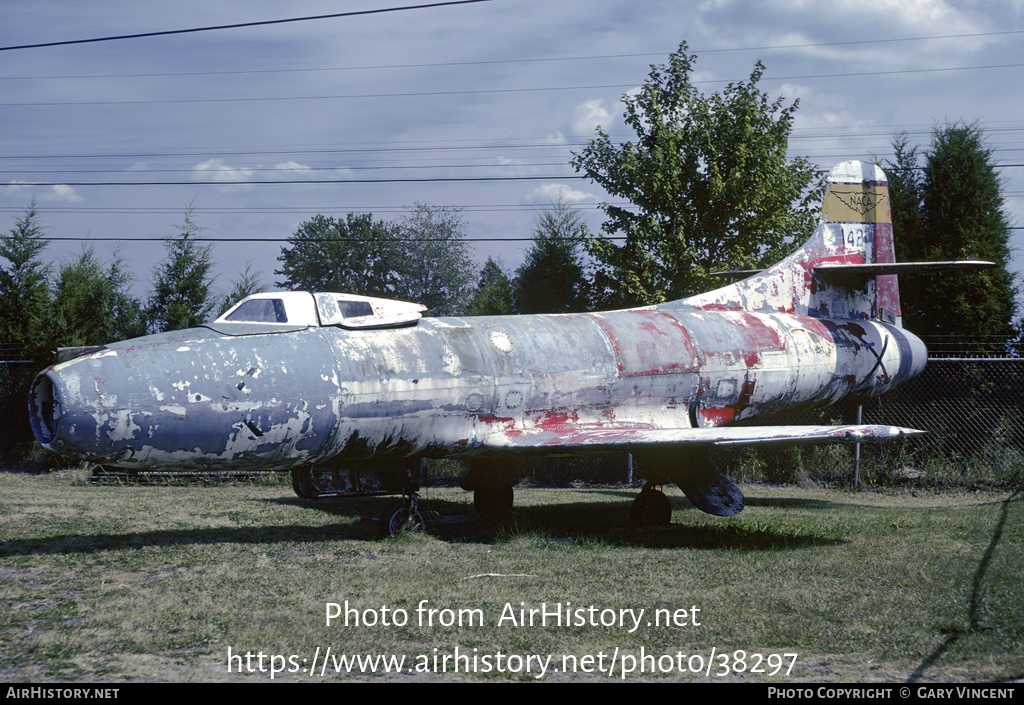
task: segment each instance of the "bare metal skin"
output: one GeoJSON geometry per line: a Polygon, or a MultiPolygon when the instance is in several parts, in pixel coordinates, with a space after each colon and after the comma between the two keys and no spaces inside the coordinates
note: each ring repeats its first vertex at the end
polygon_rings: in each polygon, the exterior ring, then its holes
{"type": "Polygon", "coordinates": [[[731,515],[743,508],[738,488],[708,466],[702,450],[713,445],[876,442],[916,431],[888,426],[803,427],[735,426],[734,422],[770,413],[874,397],[902,385],[922,370],[928,354],[922,341],[901,328],[896,273],[912,265],[895,265],[885,173],[866,162],[846,162],[832,170],[819,227],[803,248],[779,264],[742,281],[699,296],[645,308],[601,313],[421,319],[419,305],[339,294],[269,293],[252,297],[207,326],[107,345],[42,371],[32,389],[29,408],[36,437],[47,448],[109,466],[132,469],[330,468],[383,466],[429,457],[477,457],[495,466],[515,455],[627,451],[643,453],[705,511],[731,515]]]}

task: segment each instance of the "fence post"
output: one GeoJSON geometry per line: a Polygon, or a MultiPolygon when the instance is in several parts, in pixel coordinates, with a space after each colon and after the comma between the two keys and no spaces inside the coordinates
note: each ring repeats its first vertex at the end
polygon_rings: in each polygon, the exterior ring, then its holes
{"type": "MultiPolygon", "coordinates": [[[[854,488],[858,488],[859,483],[860,447],[860,443],[856,443],[854,446],[854,488]]],[[[862,423],[862,405],[858,405],[856,408],[856,424],[859,425],[862,423]]]]}

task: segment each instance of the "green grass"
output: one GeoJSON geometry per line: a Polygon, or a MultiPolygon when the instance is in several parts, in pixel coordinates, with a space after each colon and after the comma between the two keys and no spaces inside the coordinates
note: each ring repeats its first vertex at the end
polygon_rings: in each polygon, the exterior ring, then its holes
{"type": "MultiPolygon", "coordinates": [[[[515,518],[503,523],[442,524],[430,533],[380,541],[373,518],[394,498],[307,502],[296,499],[288,486],[259,484],[216,487],[89,486],[73,475],[0,475],[0,681],[270,681],[270,672],[228,673],[227,652],[256,654],[295,656],[273,680],[533,680],[536,673],[496,673],[495,657],[553,656],[550,666],[560,669],[563,657],[603,656],[652,654],[663,667],[697,656],[745,651],[748,670],[717,678],[723,663],[715,659],[711,676],[682,672],[628,674],[627,680],[864,681],[997,681],[1024,677],[1024,501],[1009,492],[849,492],[745,485],[748,507],[737,517],[722,519],[701,514],[676,490],[668,490],[674,508],[671,528],[634,532],[625,527],[634,489],[517,489],[515,518]],[[569,602],[573,608],[645,611],[641,626],[497,624],[505,610],[569,602]],[[318,648],[320,660],[329,646],[332,654],[405,654],[407,668],[426,665],[425,673],[382,674],[305,672],[318,648]],[[326,604],[347,602],[365,619],[407,613],[406,625],[344,626],[341,619],[325,625],[326,604]],[[433,662],[456,650],[491,660],[491,673],[437,673],[433,662]],[[757,654],[798,654],[790,672],[773,676],[748,672],[757,654]],[[656,609],[688,616],[675,625],[646,624],[656,609]],[[435,612],[435,625],[418,625],[416,607],[424,600],[435,612]],[[461,611],[467,623],[440,624],[461,611]]],[[[438,516],[471,513],[471,495],[456,489],[428,489],[425,507],[438,516]]],[[[543,680],[622,680],[621,674],[549,671],[543,680]]]]}

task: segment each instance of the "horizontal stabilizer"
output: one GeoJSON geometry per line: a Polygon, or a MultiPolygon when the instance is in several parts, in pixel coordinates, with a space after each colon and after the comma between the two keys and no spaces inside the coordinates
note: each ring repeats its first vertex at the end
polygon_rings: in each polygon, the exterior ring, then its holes
{"type": "Polygon", "coordinates": [[[496,443],[492,444],[485,441],[485,445],[503,449],[527,452],[533,450],[556,454],[559,450],[582,452],[611,452],[652,447],[705,447],[845,444],[879,442],[919,434],[925,431],[886,425],[850,425],[846,426],[729,426],[706,428],[653,429],[647,428],[566,428],[562,430],[538,429],[523,431],[510,438],[504,435],[495,437],[496,443]]]}
{"type": "Polygon", "coordinates": [[[813,267],[814,274],[830,278],[839,278],[854,277],[860,279],[866,279],[876,276],[887,275],[934,273],[952,271],[972,271],[991,268],[996,266],[995,262],[972,260],[960,261],[883,263],[849,264],[823,263],[813,267]]]}

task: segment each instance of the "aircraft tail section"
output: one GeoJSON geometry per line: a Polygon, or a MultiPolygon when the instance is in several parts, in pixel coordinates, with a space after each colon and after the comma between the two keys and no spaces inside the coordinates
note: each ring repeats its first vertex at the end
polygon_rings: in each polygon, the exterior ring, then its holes
{"type": "Polygon", "coordinates": [[[794,254],[775,265],[739,282],[681,301],[686,304],[713,310],[739,310],[770,313],[776,312],[842,319],[872,318],[899,325],[901,316],[896,272],[887,178],[879,166],[861,161],[847,161],[833,168],[827,180],[820,220],[811,238],[794,254]]]}

